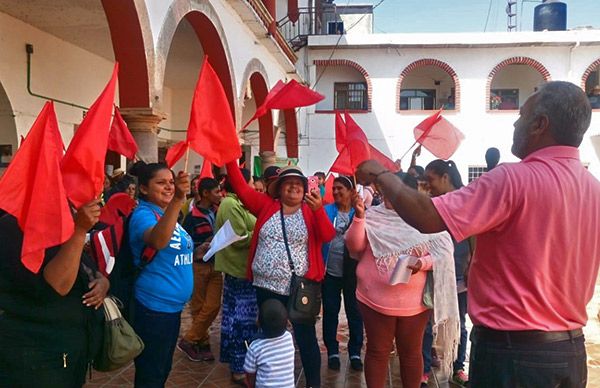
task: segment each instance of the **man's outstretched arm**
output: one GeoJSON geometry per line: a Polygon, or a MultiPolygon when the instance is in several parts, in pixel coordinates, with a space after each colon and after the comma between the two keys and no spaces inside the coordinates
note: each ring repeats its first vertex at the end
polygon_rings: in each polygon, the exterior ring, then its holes
{"type": "Polygon", "coordinates": [[[405,185],[398,176],[388,171],[376,161],[370,160],[362,163],[357,170],[357,177],[360,184],[367,185],[374,182],[383,194],[392,204],[399,216],[422,233],[435,233],[447,230],[446,226],[432,202],[431,198],[405,185]]]}

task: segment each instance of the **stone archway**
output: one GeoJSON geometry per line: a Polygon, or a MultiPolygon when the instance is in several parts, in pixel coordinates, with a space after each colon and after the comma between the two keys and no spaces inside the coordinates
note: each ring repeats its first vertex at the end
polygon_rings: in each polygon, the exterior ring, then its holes
{"type": "Polygon", "coordinates": [[[208,0],[201,0],[193,2],[186,0],[174,0],[165,18],[158,40],[156,51],[157,56],[155,85],[153,87],[157,104],[162,107],[162,88],[164,81],[166,66],[166,62],[174,35],[181,21],[185,18],[193,26],[204,52],[219,78],[227,95],[232,116],[236,122],[235,86],[235,78],[230,54],[223,27],[215,10],[208,0]]]}
{"type": "Polygon", "coordinates": [[[407,101],[404,107],[402,98],[411,98],[402,96],[403,89],[407,89],[407,84],[408,80],[415,71],[425,71],[429,70],[428,78],[434,79],[434,83],[430,85],[424,85],[418,82],[412,84],[412,90],[418,91],[419,89],[424,91],[433,89],[436,94],[432,97],[423,92],[424,96],[419,96],[417,92],[414,97],[423,100],[427,98],[431,99],[433,105],[427,109],[415,109],[418,110],[438,110],[441,106],[437,92],[442,91],[446,94],[445,110],[460,111],[460,96],[461,92],[460,83],[458,76],[454,69],[448,64],[442,61],[435,59],[427,58],[425,59],[417,60],[406,66],[399,76],[397,83],[397,99],[396,108],[397,112],[405,112],[413,109],[407,101]],[[449,102],[452,96],[454,102],[449,102]],[[445,78],[442,81],[441,77],[445,78]]]}
{"type": "MultiPolygon", "coordinates": [[[[511,57],[497,64],[488,75],[486,87],[486,109],[488,112],[494,110],[518,110],[520,105],[525,101],[527,97],[533,93],[540,82],[547,82],[551,80],[551,75],[544,65],[534,59],[527,57],[511,57]],[[514,89],[517,94],[517,101],[512,101],[512,105],[508,106],[504,108],[500,105],[504,103],[503,97],[496,93],[491,93],[494,87],[509,91],[514,89]],[[522,74],[519,78],[516,73],[512,75],[506,74],[506,79],[513,83],[503,85],[494,85],[498,77],[511,68],[521,67],[515,70],[522,74]],[[522,90],[524,91],[523,96],[519,96],[522,90]],[[496,108],[495,99],[499,103],[496,108]],[[493,96],[495,100],[491,100],[493,96]]],[[[514,99],[514,96],[507,96],[507,100],[514,99]]]]}
{"type": "Polygon", "coordinates": [[[14,118],[14,113],[9,98],[0,82],[0,178],[13,156],[20,145],[18,140],[16,124],[14,118]]]}

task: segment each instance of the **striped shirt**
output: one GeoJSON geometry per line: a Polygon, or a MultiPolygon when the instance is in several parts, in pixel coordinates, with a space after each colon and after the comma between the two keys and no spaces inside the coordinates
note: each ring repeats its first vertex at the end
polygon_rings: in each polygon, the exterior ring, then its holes
{"type": "Polygon", "coordinates": [[[256,373],[256,388],[267,387],[275,387],[279,388],[294,387],[294,355],[295,351],[292,336],[287,330],[281,336],[273,338],[262,338],[253,341],[247,351],[244,365],[244,369],[247,373],[252,374],[256,373]]]}

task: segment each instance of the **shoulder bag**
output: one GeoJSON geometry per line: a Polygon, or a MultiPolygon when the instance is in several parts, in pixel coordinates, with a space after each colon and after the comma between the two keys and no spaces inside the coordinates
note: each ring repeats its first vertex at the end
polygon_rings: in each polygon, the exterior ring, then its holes
{"type": "Polygon", "coordinates": [[[315,281],[296,275],[287,237],[283,212],[283,208],[280,208],[280,214],[283,236],[290,267],[292,273],[290,293],[287,305],[288,314],[288,318],[292,323],[312,325],[316,323],[316,318],[320,311],[321,305],[321,282],[315,281]]]}
{"type": "Polygon", "coordinates": [[[108,297],[104,299],[103,306],[105,319],[104,328],[104,335],[100,352],[94,361],[94,369],[105,372],[118,369],[127,365],[144,350],[144,344],[132,328],[122,316],[114,297],[108,297]]]}

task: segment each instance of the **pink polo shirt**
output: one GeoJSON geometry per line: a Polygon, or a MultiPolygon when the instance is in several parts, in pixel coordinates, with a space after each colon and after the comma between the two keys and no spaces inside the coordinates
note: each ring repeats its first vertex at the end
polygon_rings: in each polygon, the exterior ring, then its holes
{"type": "Polygon", "coordinates": [[[482,176],[464,188],[433,199],[433,203],[453,236],[459,241],[473,235],[477,235],[477,244],[469,275],[468,312],[474,324],[500,330],[527,330],[560,331],[580,328],[587,323],[586,305],[592,298],[600,260],[600,183],[581,165],[577,148],[564,146],[552,146],[533,152],[520,163],[502,164],[482,176]]]}

